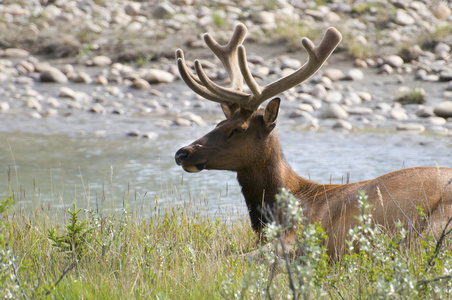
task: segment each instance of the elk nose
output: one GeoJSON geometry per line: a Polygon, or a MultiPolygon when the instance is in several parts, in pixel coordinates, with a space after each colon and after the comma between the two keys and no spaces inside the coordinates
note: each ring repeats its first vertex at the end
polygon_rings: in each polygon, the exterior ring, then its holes
{"type": "Polygon", "coordinates": [[[175,160],[178,165],[180,165],[187,157],[189,153],[185,148],[182,148],[178,150],[175,155],[175,160]]]}

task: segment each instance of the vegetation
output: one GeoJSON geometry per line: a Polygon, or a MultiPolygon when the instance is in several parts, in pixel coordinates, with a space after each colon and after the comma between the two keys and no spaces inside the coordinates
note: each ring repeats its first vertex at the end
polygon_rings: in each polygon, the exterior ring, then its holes
{"type": "Polygon", "coordinates": [[[360,225],[351,230],[348,245],[350,252],[335,264],[330,262],[321,243],[326,237],[320,225],[307,223],[297,199],[285,190],[278,197],[279,206],[287,211],[287,218],[281,223],[272,222],[267,229],[269,244],[259,249],[258,255],[245,257],[241,255],[254,249],[254,236],[249,227],[247,217],[235,216],[233,221],[201,217],[193,211],[178,207],[162,213],[157,200],[154,214],[145,219],[136,218],[125,206],[119,216],[104,216],[96,211],[73,208],[68,211],[67,225],[61,228],[51,216],[55,213],[43,207],[27,214],[6,213],[13,203],[12,195],[1,202],[0,261],[0,298],[93,299],[135,299],[229,299],[233,298],[256,299],[264,298],[315,299],[319,298],[336,299],[372,298],[435,299],[447,298],[452,291],[452,264],[451,253],[447,247],[451,240],[452,223],[446,225],[441,238],[437,241],[429,237],[421,237],[410,247],[406,241],[408,233],[400,223],[398,233],[393,236],[384,235],[380,229],[372,225],[371,208],[364,193],[359,193],[360,225]],[[280,255],[276,255],[283,232],[290,228],[297,230],[299,238],[296,242],[302,254],[294,258],[286,251],[279,251],[280,255]]]}
{"type": "Polygon", "coordinates": [[[420,88],[416,88],[412,90],[395,99],[395,101],[401,103],[402,105],[413,104],[423,104],[426,102],[425,97],[425,93],[424,89],[420,88]]]}

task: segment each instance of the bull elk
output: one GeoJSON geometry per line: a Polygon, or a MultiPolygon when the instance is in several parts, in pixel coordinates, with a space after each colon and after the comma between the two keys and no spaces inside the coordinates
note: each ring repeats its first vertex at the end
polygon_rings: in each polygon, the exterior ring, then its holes
{"type": "MultiPolygon", "coordinates": [[[[231,88],[225,88],[215,83],[207,77],[199,61],[194,61],[195,75],[186,65],[182,50],[177,50],[177,62],[181,77],[192,90],[206,99],[220,103],[226,118],[207,134],[189,145],[178,150],[175,155],[175,162],[188,172],[198,172],[202,170],[227,170],[236,172],[238,181],[242,189],[254,231],[260,233],[269,220],[268,214],[262,213],[263,207],[275,207],[275,196],[281,188],[287,189],[299,199],[309,222],[317,222],[322,224],[328,237],[325,247],[330,258],[338,257],[344,253],[348,229],[358,224],[354,216],[360,212],[357,207],[358,191],[366,191],[369,203],[373,205],[372,213],[375,224],[382,225],[389,233],[395,230],[395,222],[400,221],[404,223],[406,228],[421,234],[426,233],[437,237],[452,214],[452,168],[422,167],[404,169],[387,174],[372,180],[343,184],[320,184],[298,176],[285,160],[275,128],[281,99],[277,98],[270,101],[263,110],[258,108],[264,101],[306,80],[318,70],[341,41],[341,34],[334,28],[328,28],[320,44],[316,47],[307,37],[300,40],[308,55],[308,61],[301,67],[289,75],[263,87],[259,86],[253,77],[247,63],[245,49],[243,45],[247,30],[243,24],[238,24],[227,46],[220,45],[208,34],[203,35],[207,45],[221,61],[230,78],[231,88]],[[421,217],[418,212],[421,207],[428,217],[421,217]],[[244,80],[249,88],[250,93],[244,90],[244,80]]],[[[295,234],[289,231],[285,236],[285,243],[290,246],[294,244],[295,234]]]]}

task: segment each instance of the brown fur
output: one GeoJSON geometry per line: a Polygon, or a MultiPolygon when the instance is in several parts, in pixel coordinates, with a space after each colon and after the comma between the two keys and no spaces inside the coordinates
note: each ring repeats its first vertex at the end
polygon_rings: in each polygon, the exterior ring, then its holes
{"type": "MultiPolygon", "coordinates": [[[[280,188],[286,188],[301,200],[301,204],[304,208],[309,222],[322,224],[328,236],[326,243],[328,255],[334,259],[343,254],[349,229],[356,224],[358,191],[362,190],[366,192],[369,203],[373,205],[372,214],[375,223],[382,226],[388,233],[395,232],[395,222],[402,221],[407,229],[420,234],[426,233],[438,237],[447,220],[452,217],[452,168],[413,168],[396,171],[371,180],[340,185],[330,184],[319,184],[301,177],[296,174],[284,159],[277,134],[274,130],[279,109],[280,99],[273,99],[264,110],[254,112],[234,106],[223,107],[227,119],[219,123],[215,129],[186,147],[180,149],[176,154],[176,162],[189,172],[195,172],[204,169],[229,170],[236,172],[248,208],[253,229],[259,233],[269,220],[262,212],[262,206],[274,207],[275,197],[280,188]],[[426,219],[421,218],[417,210],[418,206],[422,208],[427,215],[426,219]]],[[[288,245],[293,243],[294,236],[289,232],[286,237],[288,245]]]]}

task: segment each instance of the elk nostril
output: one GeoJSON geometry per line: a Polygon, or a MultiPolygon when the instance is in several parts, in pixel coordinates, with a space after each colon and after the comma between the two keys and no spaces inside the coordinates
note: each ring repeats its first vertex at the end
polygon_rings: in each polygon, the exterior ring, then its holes
{"type": "Polygon", "coordinates": [[[187,157],[189,152],[186,149],[182,148],[178,150],[175,155],[175,160],[178,165],[180,165],[187,157]]]}

